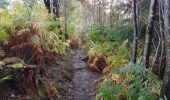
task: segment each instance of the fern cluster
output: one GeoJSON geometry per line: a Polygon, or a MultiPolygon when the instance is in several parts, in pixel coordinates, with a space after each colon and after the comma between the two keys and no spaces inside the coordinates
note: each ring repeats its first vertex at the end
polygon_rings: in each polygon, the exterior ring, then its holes
{"type": "MultiPolygon", "coordinates": [[[[62,16],[57,22],[54,18],[54,14],[49,14],[47,10],[44,5],[40,2],[36,4],[31,8],[27,7],[19,3],[16,3],[12,9],[1,9],[0,7],[0,24],[1,22],[0,29],[0,57],[5,57],[9,56],[11,57],[15,56],[21,58],[25,61],[26,64],[36,64],[40,66],[41,67],[45,61],[46,53],[57,54],[62,54],[66,53],[66,49],[70,46],[69,41],[65,41],[64,36],[64,22],[62,18],[62,16]]],[[[69,22],[68,27],[69,39],[74,38],[75,34],[75,28],[74,24],[70,23],[69,22]]],[[[10,79],[8,76],[1,79],[0,78],[0,82],[4,80],[10,79]]],[[[20,64],[18,64],[11,66],[17,66],[21,67],[20,64]]]]}
{"type": "MultiPolygon", "coordinates": [[[[84,46],[84,48],[86,52],[88,57],[92,57],[97,56],[104,57],[107,63],[107,67],[104,68],[102,72],[102,76],[98,95],[96,96],[97,100],[102,100],[100,99],[109,100],[157,100],[159,96],[160,87],[160,83],[155,75],[154,75],[142,65],[141,64],[133,65],[128,63],[130,63],[131,53],[131,46],[130,46],[132,41],[131,36],[133,32],[132,27],[133,26],[131,21],[127,20],[119,20],[119,21],[115,23],[113,29],[112,29],[106,27],[102,32],[97,28],[94,26],[91,31],[87,34],[87,40],[84,46]]],[[[103,62],[99,62],[100,64],[103,62]]]]}

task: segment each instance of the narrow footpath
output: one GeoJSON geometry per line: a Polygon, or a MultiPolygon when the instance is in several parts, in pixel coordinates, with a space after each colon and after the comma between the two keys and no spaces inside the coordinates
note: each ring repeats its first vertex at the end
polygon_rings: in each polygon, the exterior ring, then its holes
{"type": "Polygon", "coordinates": [[[99,73],[93,72],[90,70],[88,68],[85,62],[82,60],[84,56],[84,53],[82,49],[76,49],[78,50],[74,50],[72,54],[73,70],[73,75],[74,73],[72,85],[73,86],[71,90],[69,92],[68,96],[65,98],[68,100],[95,100],[95,96],[97,92],[97,84],[98,84],[97,80],[98,80],[100,76],[99,73]]]}

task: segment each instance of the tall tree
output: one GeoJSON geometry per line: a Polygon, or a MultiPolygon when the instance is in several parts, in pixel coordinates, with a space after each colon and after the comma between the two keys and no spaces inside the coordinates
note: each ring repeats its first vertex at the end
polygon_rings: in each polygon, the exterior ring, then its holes
{"type": "Polygon", "coordinates": [[[165,32],[166,48],[166,68],[164,76],[163,83],[161,91],[161,98],[167,97],[166,98],[168,99],[166,100],[170,100],[170,27],[169,29],[170,25],[170,1],[168,0],[164,0],[164,22],[165,32]]]}
{"type": "Polygon", "coordinates": [[[151,0],[149,14],[148,19],[148,23],[146,31],[145,42],[144,51],[143,58],[143,62],[144,64],[148,69],[149,65],[149,60],[151,45],[151,41],[153,34],[152,36],[153,30],[155,17],[157,4],[157,0],[151,0]]]}
{"type": "Polygon", "coordinates": [[[138,22],[137,17],[137,5],[136,7],[137,3],[137,0],[133,0],[133,17],[134,27],[133,40],[133,50],[132,54],[133,52],[132,57],[132,63],[136,64],[134,63],[136,63],[137,55],[137,49],[138,35],[138,24],[137,20],[138,22]]]}
{"type": "Polygon", "coordinates": [[[99,27],[102,34],[102,10],[101,12],[102,8],[102,6],[101,8],[102,4],[101,0],[99,0],[98,9],[98,15],[99,27]]]}
{"type": "Polygon", "coordinates": [[[59,6],[60,0],[53,0],[53,13],[54,13],[56,18],[59,18],[59,6]]]}
{"type": "Polygon", "coordinates": [[[110,27],[112,30],[113,26],[113,0],[111,0],[110,9],[110,27]]]}
{"type": "Polygon", "coordinates": [[[161,0],[159,2],[159,20],[160,26],[159,25],[160,29],[159,33],[160,31],[161,43],[161,50],[160,59],[159,74],[161,79],[163,79],[164,74],[165,70],[166,58],[165,56],[166,56],[165,52],[166,54],[165,50],[166,48],[165,47],[165,43],[164,38],[165,40],[164,33],[164,29],[163,31],[164,27],[164,23],[163,20],[164,22],[163,17],[163,1],[161,0]]]}
{"type": "Polygon", "coordinates": [[[48,11],[48,13],[51,13],[50,0],[44,0],[44,3],[48,11]]]}
{"type": "Polygon", "coordinates": [[[68,39],[67,28],[67,19],[68,21],[67,12],[67,0],[64,0],[64,17],[65,25],[63,26],[65,26],[64,30],[65,36],[65,40],[68,39]]]}

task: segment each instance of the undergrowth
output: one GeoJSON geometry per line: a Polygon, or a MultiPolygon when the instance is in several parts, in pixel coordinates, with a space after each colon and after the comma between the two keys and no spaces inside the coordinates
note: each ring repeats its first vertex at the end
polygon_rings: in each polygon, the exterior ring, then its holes
{"type": "MultiPolygon", "coordinates": [[[[102,34],[95,26],[91,31],[90,30],[86,37],[87,39],[85,45],[84,43],[84,48],[87,55],[88,59],[87,63],[90,69],[98,71],[100,68],[102,75],[100,82],[99,91],[97,96],[96,97],[97,100],[155,100],[159,99],[160,83],[158,79],[149,69],[145,69],[145,68],[138,60],[138,64],[135,65],[131,64],[131,44],[132,42],[131,35],[133,32],[132,24],[130,21],[126,20],[122,20],[114,24],[114,29],[107,28],[106,27],[102,34]],[[104,59],[103,61],[99,61],[98,59],[99,57],[104,59]],[[102,64],[104,61],[105,65],[102,64]],[[103,66],[98,66],[101,65],[103,66]]],[[[140,59],[140,54],[139,57],[140,59]]]]}
{"type": "MultiPolygon", "coordinates": [[[[38,65],[38,71],[33,68],[32,69],[28,69],[29,71],[24,72],[24,79],[25,83],[22,83],[29,87],[29,91],[28,92],[26,88],[27,94],[29,94],[35,97],[39,95],[37,85],[41,85],[47,95],[49,99],[53,98],[59,95],[58,91],[55,87],[53,83],[46,80],[51,80],[49,79],[45,79],[41,80],[41,77],[36,77],[39,76],[45,76],[45,73],[41,73],[46,71],[47,65],[45,64],[45,60],[47,59],[51,59],[52,57],[47,55],[49,54],[49,53],[54,56],[55,55],[61,55],[59,56],[66,54],[70,46],[74,45],[76,47],[80,46],[79,45],[79,38],[78,40],[77,35],[75,32],[75,25],[71,23],[68,23],[68,40],[65,40],[64,27],[64,22],[62,17],[56,21],[55,22],[54,15],[55,14],[49,14],[47,10],[44,6],[44,5],[40,3],[35,4],[32,8],[26,7],[20,3],[16,3],[13,9],[1,9],[0,7],[0,24],[1,22],[0,29],[0,56],[1,60],[7,57],[16,57],[21,58],[24,62],[24,64],[17,63],[17,66],[21,64],[20,68],[23,68],[28,65],[38,65]],[[37,81],[41,81],[42,84],[38,84],[37,81]]],[[[0,84],[4,82],[13,78],[14,78],[14,76],[10,77],[11,75],[9,72],[6,76],[2,77],[0,77],[0,84]]],[[[16,66],[16,62],[15,64],[11,66],[16,66]]],[[[4,69],[1,71],[5,71],[4,69]]],[[[2,63],[4,63],[3,60],[2,63]]],[[[1,69],[1,64],[0,67],[1,69]]],[[[7,65],[2,65],[5,66],[7,65]]]]}

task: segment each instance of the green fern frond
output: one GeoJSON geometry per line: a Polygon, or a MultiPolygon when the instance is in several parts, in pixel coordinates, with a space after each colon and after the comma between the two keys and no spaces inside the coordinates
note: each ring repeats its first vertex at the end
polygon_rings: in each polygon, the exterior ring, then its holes
{"type": "Polygon", "coordinates": [[[0,84],[1,84],[6,81],[9,80],[13,79],[12,78],[12,76],[10,75],[5,77],[4,77],[0,79],[0,84]]]}

